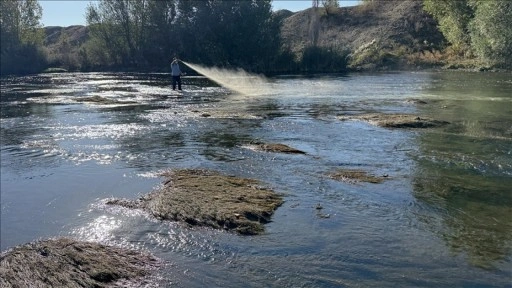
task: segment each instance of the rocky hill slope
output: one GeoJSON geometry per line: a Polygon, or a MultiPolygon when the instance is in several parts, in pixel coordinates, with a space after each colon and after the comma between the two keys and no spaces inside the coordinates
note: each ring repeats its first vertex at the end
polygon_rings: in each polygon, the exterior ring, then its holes
{"type": "Polygon", "coordinates": [[[46,49],[51,67],[62,67],[68,70],[74,70],[80,67],[79,55],[81,46],[89,39],[89,30],[87,26],[75,25],[70,27],[49,26],[44,28],[45,32],[45,38],[44,45],[46,49]]]}
{"type": "Polygon", "coordinates": [[[300,57],[305,47],[315,45],[332,49],[348,49],[351,54],[350,65],[356,69],[395,68],[414,65],[416,61],[410,56],[419,53],[431,52],[439,49],[445,39],[437,28],[437,22],[422,9],[422,1],[407,0],[409,1],[399,0],[397,1],[373,1],[351,7],[344,7],[327,10],[323,7],[307,9],[293,14],[283,19],[281,31],[284,46],[300,57]]]}

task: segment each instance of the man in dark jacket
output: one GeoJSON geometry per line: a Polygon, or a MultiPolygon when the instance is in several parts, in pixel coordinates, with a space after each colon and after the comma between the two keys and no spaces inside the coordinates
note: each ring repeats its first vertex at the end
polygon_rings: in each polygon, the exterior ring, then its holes
{"type": "Polygon", "coordinates": [[[178,90],[182,90],[181,85],[181,77],[182,73],[180,69],[179,62],[178,64],[179,60],[175,57],[174,57],[172,62],[171,65],[172,86],[173,90],[177,89],[176,88],[176,82],[178,85],[178,90]]]}

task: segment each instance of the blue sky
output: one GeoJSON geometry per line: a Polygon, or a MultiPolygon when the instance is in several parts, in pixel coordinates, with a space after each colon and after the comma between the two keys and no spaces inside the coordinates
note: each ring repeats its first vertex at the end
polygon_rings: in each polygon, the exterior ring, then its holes
{"type": "MultiPolygon", "coordinates": [[[[62,26],[64,27],[74,25],[85,25],[86,23],[85,17],[86,9],[89,3],[94,1],[67,1],[57,0],[53,1],[49,0],[40,0],[39,2],[43,9],[43,16],[41,21],[43,26],[62,26]]],[[[273,6],[274,10],[285,9],[295,12],[309,8],[313,5],[311,0],[273,0],[273,6]]],[[[341,6],[350,6],[358,4],[359,0],[340,0],[339,2],[341,6]]]]}

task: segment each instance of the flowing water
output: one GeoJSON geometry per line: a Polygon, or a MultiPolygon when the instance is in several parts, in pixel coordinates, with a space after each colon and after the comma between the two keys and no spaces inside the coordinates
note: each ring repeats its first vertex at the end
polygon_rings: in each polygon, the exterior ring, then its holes
{"type": "MultiPolygon", "coordinates": [[[[3,78],[1,85],[1,250],[46,237],[65,236],[149,251],[165,261],[166,265],[150,283],[164,287],[511,287],[512,275],[512,78],[511,73],[406,72],[399,73],[260,78],[246,91],[233,92],[203,77],[184,76],[184,92],[171,91],[169,74],[83,73],[51,74],[3,78]],[[258,179],[284,195],[285,203],[277,210],[263,235],[247,237],[221,231],[153,220],[143,213],[102,205],[108,197],[136,199],[161,184],[157,173],[170,168],[207,168],[238,176],[258,179]],[[358,121],[340,121],[337,117],[369,112],[413,113],[451,122],[446,127],[424,130],[385,129],[358,121]],[[361,169],[375,175],[388,175],[381,184],[337,182],[325,175],[337,169],[361,169]],[[243,144],[256,141],[285,144],[304,151],[307,155],[293,155],[253,151],[243,144]]],[[[223,74],[223,78],[254,77],[223,74]]]]}

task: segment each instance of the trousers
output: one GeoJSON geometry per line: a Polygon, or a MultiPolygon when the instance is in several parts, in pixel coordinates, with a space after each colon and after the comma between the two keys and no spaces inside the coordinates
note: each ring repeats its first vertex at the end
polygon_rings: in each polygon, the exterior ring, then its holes
{"type": "Polygon", "coordinates": [[[172,89],[175,90],[176,88],[176,83],[178,86],[178,90],[182,90],[181,83],[181,76],[172,76],[172,89]]]}

